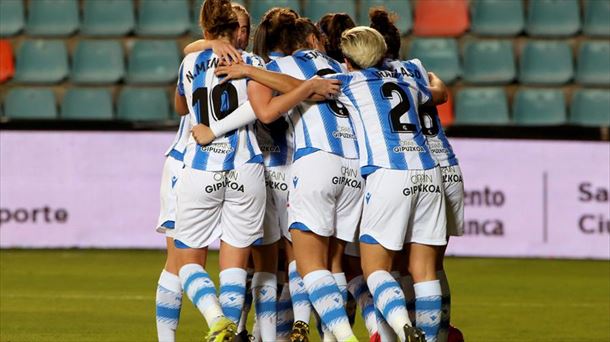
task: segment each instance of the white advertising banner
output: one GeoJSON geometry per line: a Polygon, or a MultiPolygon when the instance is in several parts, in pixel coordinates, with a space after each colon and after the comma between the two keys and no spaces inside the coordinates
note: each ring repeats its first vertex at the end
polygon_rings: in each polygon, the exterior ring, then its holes
{"type": "MultiPolygon", "coordinates": [[[[0,131],[0,248],[163,248],[165,243],[163,236],[154,231],[159,208],[159,191],[163,154],[173,137],[172,132],[46,132],[0,131]]],[[[610,259],[610,212],[608,194],[610,187],[610,144],[606,142],[580,142],[466,139],[453,139],[454,148],[459,157],[465,183],[465,237],[451,239],[448,253],[452,255],[471,256],[577,258],[610,259]]]]}

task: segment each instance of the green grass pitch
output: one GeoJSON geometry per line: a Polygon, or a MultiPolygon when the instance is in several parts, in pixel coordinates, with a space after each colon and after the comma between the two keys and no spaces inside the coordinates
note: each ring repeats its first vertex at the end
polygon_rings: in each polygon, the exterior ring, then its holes
{"type": "MultiPolygon", "coordinates": [[[[154,310],[154,300],[157,278],[164,261],[164,253],[159,251],[70,250],[0,250],[0,341],[154,341],[156,337],[154,310]]],[[[463,331],[467,341],[610,341],[610,264],[606,261],[582,261],[450,258],[447,262],[447,270],[453,293],[452,323],[463,331]]],[[[178,341],[201,341],[206,329],[203,319],[186,297],[178,331],[178,341]]],[[[217,253],[211,253],[208,263],[208,269],[217,283],[217,253]]],[[[360,341],[367,341],[366,332],[360,318],[355,329],[360,341]]]]}

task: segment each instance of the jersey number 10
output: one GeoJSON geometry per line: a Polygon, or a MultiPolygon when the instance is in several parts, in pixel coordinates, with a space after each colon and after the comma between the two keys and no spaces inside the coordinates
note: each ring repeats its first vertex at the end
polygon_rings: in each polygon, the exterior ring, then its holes
{"type": "Polygon", "coordinates": [[[206,87],[197,88],[193,93],[192,98],[192,108],[199,104],[198,118],[199,116],[199,122],[209,127],[210,114],[214,116],[215,121],[220,121],[239,107],[237,89],[230,83],[221,83],[212,88],[211,96],[208,102],[208,88],[206,87]],[[212,113],[210,113],[208,103],[211,102],[213,108],[212,113]]]}

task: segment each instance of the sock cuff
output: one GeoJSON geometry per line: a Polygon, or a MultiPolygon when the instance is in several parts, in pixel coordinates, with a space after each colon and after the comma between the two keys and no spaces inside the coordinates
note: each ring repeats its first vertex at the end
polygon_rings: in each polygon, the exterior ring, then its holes
{"type": "Polygon", "coordinates": [[[181,279],[186,277],[191,274],[200,272],[208,274],[207,273],[203,267],[204,266],[194,263],[189,263],[191,264],[186,264],[181,267],[178,274],[181,279]]]}
{"type": "Polygon", "coordinates": [[[159,285],[170,291],[177,293],[181,293],[182,292],[182,288],[180,278],[176,275],[169,272],[164,269],[161,273],[158,281],[158,285],[159,285]]]}
{"type": "Polygon", "coordinates": [[[321,279],[326,277],[330,277],[333,281],[334,283],[334,279],[330,271],[326,270],[317,270],[309,273],[303,277],[303,281],[305,285],[305,286],[308,290],[312,288],[315,283],[321,279]]]}
{"type": "Polygon", "coordinates": [[[221,282],[224,280],[228,281],[232,281],[245,282],[247,278],[247,272],[245,269],[234,267],[236,268],[229,268],[224,270],[219,273],[219,279],[221,282]]]}
{"type": "Polygon", "coordinates": [[[337,286],[341,286],[346,287],[347,285],[347,280],[345,275],[346,274],[342,272],[340,273],[333,273],[332,275],[335,280],[335,281],[337,284],[337,286]]]}
{"type": "Polygon", "coordinates": [[[293,261],[289,263],[288,268],[289,273],[292,273],[294,271],[296,272],[297,271],[297,267],[296,260],[293,260],[293,261]]]}
{"type": "Polygon", "coordinates": [[[388,280],[388,278],[394,280],[394,279],[387,271],[383,270],[379,270],[370,274],[367,279],[367,284],[372,293],[374,293],[375,289],[379,286],[379,284],[388,280]]]}
{"type": "Polygon", "coordinates": [[[251,286],[252,288],[261,287],[269,287],[277,289],[277,278],[276,274],[268,272],[257,272],[253,274],[251,286]]]}
{"type": "Polygon", "coordinates": [[[421,282],[414,284],[414,290],[416,298],[428,297],[433,296],[441,296],[441,288],[439,280],[435,280],[431,281],[421,282]]]}

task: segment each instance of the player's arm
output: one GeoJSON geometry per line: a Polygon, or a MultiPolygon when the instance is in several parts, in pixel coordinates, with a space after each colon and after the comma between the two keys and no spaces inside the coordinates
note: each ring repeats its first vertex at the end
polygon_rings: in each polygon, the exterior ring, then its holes
{"type": "Polygon", "coordinates": [[[439,105],[445,103],[448,99],[448,91],[446,86],[442,80],[432,72],[428,72],[429,84],[428,88],[431,94],[432,98],[432,103],[435,105],[439,105]]]}
{"type": "Polygon", "coordinates": [[[228,62],[235,61],[241,64],[242,60],[241,53],[230,43],[223,40],[210,40],[200,39],[189,44],[183,49],[184,54],[187,54],[208,49],[212,49],[214,53],[222,59],[228,62]]]}
{"type": "Polygon", "coordinates": [[[181,116],[183,116],[189,114],[189,110],[187,105],[185,96],[180,95],[178,89],[176,89],[174,99],[174,108],[177,114],[181,116]]]}
{"type": "Polygon", "coordinates": [[[193,136],[199,145],[206,145],[210,143],[218,137],[227,133],[254,122],[257,118],[249,100],[241,105],[227,116],[221,120],[217,121],[211,128],[203,124],[197,124],[192,129],[193,136]]]}
{"type": "MultiPolygon", "coordinates": [[[[222,82],[225,82],[232,79],[249,78],[267,87],[284,94],[288,93],[301,86],[305,81],[293,77],[282,73],[270,71],[246,64],[236,64],[228,66],[219,66],[216,70],[216,75],[226,75],[222,82]]],[[[328,100],[329,94],[314,93],[304,100],[320,101],[328,100]]]]}
{"type": "Polygon", "coordinates": [[[340,90],[339,80],[328,80],[316,77],[306,81],[301,81],[299,85],[290,91],[279,96],[273,96],[273,89],[255,81],[248,82],[248,93],[251,104],[258,119],[262,122],[266,124],[272,123],[281,117],[284,112],[286,112],[308,98],[317,93],[323,93],[332,96],[340,90]]]}

